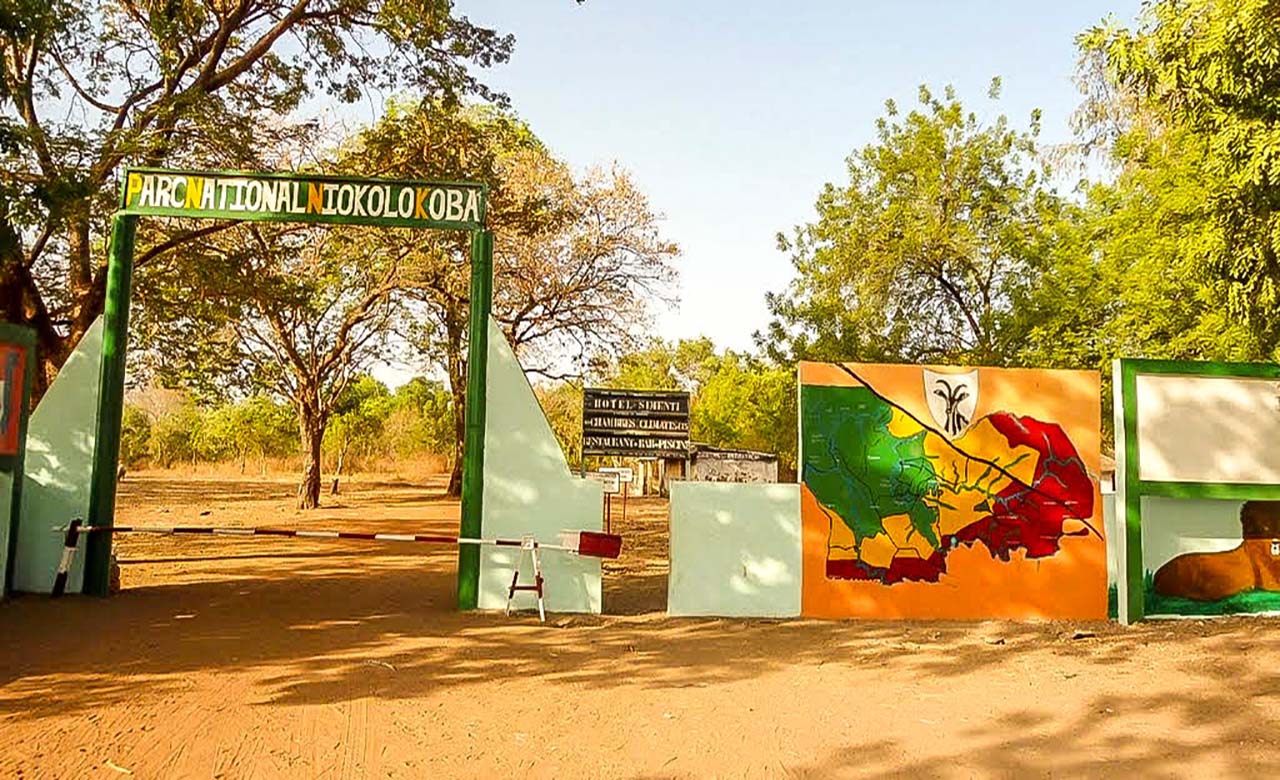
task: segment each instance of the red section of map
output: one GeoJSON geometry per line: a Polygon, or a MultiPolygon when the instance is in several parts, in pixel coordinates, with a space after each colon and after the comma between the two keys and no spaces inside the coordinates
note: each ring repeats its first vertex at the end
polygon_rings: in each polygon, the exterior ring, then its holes
{"type": "Polygon", "coordinates": [[[829,579],[858,580],[867,580],[890,584],[906,580],[937,582],[946,570],[945,555],[940,551],[935,551],[928,559],[900,557],[894,559],[889,568],[871,566],[859,560],[846,559],[838,560],[826,560],[826,574],[829,579]]]}
{"type": "Polygon", "coordinates": [[[895,557],[888,568],[875,567],[858,560],[827,560],[826,575],[830,579],[867,580],[890,584],[906,580],[937,583],[946,570],[945,553],[958,545],[982,542],[994,556],[1007,562],[1014,550],[1023,549],[1029,559],[1053,556],[1059,549],[1065,521],[1071,518],[1087,520],[1093,516],[1094,486],[1073,444],[1059,425],[1001,412],[990,415],[988,419],[1013,447],[1028,446],[1038,453],[1031,485],[1009,477],[1011,483],[987,501],[989,514],[951,535],[942,535],[940,549],[927,558],[895,557]]]}
{"type": "Polygon", "coordinates": [[[957,532],[953,538],[957,542],[971,545],[980,540],[995,557],[1008,561],[1013,550],[1024,549],[1028,558],[1048,557],[1058,552],[1066,520],[1071,518],[1087,520],[1093,516],[1094,486],[1074,446],[1059,425],[1005,413],[994,413],[988,420],[1014,447],[1027,445],[1039,453],[1030,487],[1016,480],[989,501],[991,514],[957,532]]]}

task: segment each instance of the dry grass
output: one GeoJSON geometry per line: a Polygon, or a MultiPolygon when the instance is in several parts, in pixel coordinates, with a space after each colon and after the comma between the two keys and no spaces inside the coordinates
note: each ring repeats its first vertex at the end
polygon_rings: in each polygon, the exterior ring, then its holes
{"type": "MultiPolygon", "coordinates": [[[[144,468],[129,470],[129,474],[160,480],[202,479],[219,478],[298,482],[302,471],[302,457],[251,459],[242,462],[236,461],[179,463],[168,469],[144,468]]],[[[343,479],[410,481],[420,484],[428,484],[436,477],[448,474],[452,460],[446,455],[424,453],[404,458],[355,459],[352,470],[343,479]]],[[[323,477],[327,485],[332,476],[333,464],[326,461],[323,477]]]]}

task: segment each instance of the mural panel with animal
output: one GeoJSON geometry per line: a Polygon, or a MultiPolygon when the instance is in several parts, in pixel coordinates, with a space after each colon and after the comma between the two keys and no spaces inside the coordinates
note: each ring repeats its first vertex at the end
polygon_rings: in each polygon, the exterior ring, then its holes
{"type": "Polygon", "coordinates": [[[1216,615],[1280,611],[1280,446],[1280,366],[1269,364],[1234,364],[1123,360],[1116,365],[1117,506],[1126,525],[1119,617],[1128,623],[1149,615],[1216,615]]]}

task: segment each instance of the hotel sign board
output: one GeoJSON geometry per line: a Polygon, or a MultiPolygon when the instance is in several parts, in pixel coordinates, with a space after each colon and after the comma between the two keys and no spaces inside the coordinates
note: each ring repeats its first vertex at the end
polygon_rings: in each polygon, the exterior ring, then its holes
{"type": "Polygon", "coordinates": [[[586,388],[584,392],[583,423],[583,455],[617,455],[641,457],[669,457],[684,458],[688,456],[690,397],[686,391],[647,391],[586,388]]]}

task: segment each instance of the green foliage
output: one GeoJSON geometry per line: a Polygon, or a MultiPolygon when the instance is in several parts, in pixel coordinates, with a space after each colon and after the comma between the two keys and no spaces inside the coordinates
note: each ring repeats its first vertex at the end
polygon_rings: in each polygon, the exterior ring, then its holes
{"type": "Polygon", "coordinates": [[[150,452],[151,426],[151,420],[142,410],[132,406],[126,406],[123,414],[120,447],[120,462],[129,468],[134,468],[146,461],[150,452]]]}
{"type": "Polygon", "coordinates": [[[189,400],[172,412],[153,420],[148,441],[148,459],[151,464],[163,468],[170,468],[180,462],[196,462],[202,454],[198,445],[202,422],[199,410],[189,400]]]}
{"type": "MultiPolygon", "coordinates": [[[[166,468],[185,463],[235,463],[243,472],[249,462],[256,460],[264,471],[268,460],[298,457],[300,453],[297,414],[291,404],[261,393],[236,401],[212,402],[179,392],[175,401],[155,407],[126,404],[121,449],[121,461],[131,468],[143,466],[166,468]]],[[[382,383],[367,375],[356,378],[341,394],[324,439],[324,453],[332,465],[345,458],[348,468],[384,461],[394,461],[424,454],[450,454],[453,448],[453,414],[450,395],[440,382],[418,376],[391,392],[382,383]]]]}
{"type": "Polygon", "coordinates": [[[1143,183],[1165,210],[1185,217],[1178,226],[1178,258],[1213,276],[1204,286],[1216,305],[1225,300],[1229,312],[1248,327],[1253,347],[1274,358],[1280,339],[1280,319],[1275,316],[1280,300],[1280,79],[1280,16],[1271,0],[1157,0],[1148,4],[1136,30],[1108,24],[1093,28],[1080,37],[1081,50],[1100,61],[1107,85],[1131,99],[1130,109],[1111,150],[1116,161],[1143,183]]]}
{"type": "Polygon", "coordinates": [[[583,392],[581,383],[573,381],[535,386],[535,391],[543,411],[564,452],[570,467],[575,468],[582,463],[582,422],[583,392]]]}
{"type": "Polygon", "coordinates": [[[325,432],[324,445],[329,454],[342,464],[349,453],[359,456],[368,454],[383,438],[383,428],[392,410],[392,396],[387,387],[379,381],[365,374],[351,382],[337,397],[330,420],[325,432]]]}
{"type": "MultiPolygon", "coordinates": [[[[794,468],[796,433],[796,377],[793,369],[729,350],[717,351],[710,338],[702,337],[670,343],[657,339],[644,348],[618,356],[611,365],[601,369],[600,386],[644,390],[682,389],[691,392],[690,435],[693,441],[717,447],[750,449],[778,454],[783,468],[794,468]]],[[[577,398],[576,424],[580,434],[581,394],[577,398]]]]}
{"type": "Polygon", "coordinates": [[[259,394],[237,402],[205,410],[201,418],[197,439],[199,454],[203,460],[235,460],[244,469],[249,458],[257,458],[263,464],[268,457],[281,457],[297,453],[297,422],[291,406],[278,402],[267,396],[259,394]]]}
{"type": "Polygon", "coordinates": [[[210,462],[237,462],[243,471],[249,458],[257,458],[265,465],[265,459],[296,455],[298,449],[296,419],[290,407],[267,396],[259,395],[215,406],[201,406],[190,394],[179,394],[176,402],[159,409],[146,410],[139,406],[126,403],[121,444],[121,461],[130,468],[146,465],[167,468],[183,463],[210,462]]]}
{"type": "Polygon", "coordinates": [[[392,397],[388,415],[382,425],[383,437],[386,454],[392,457],[403,458],[422,452],[445,455],[453,453],[455,436],[454,427],[453,396],[440,381],[416,377],[398,388],[392,397]]]}
{"type": "Polygon", "coordinates": [[[739,448],[778,454],[781,467],[795,469],[797,419],[796,376],[792,369],[764,364],[727,350],[715,369],[699,386],[691,411],[690,427],[693,440],[718,447],[739,448]]]}
{"type": "MultiPolygon", "coordinates": [[[[903,116],[891,101],[877,125],[878,140],[847,158],[847,185],[827,184],[817,202],[817,221],[797,228],[791,238],[779,235],[779,249],[790,252],[797,276],[786,290],[766,298],[774,320],[756,339],[772,359],[789,363],[799,359],[1003,363],[1017,351],[1021,336],[1011,310],[1013,298],[1030,284],[1063,205],[1044,185],[1035,143],[1039,115],[1033,115],[1029,131],[1014,130],[1003,115],[988,125],[966,110],[948,87],[941,99],[922,86],[919,107],[903,116]]],[[[998,96],[998,80],[990,93],[998,96]]]]}

